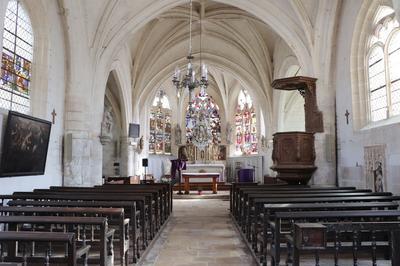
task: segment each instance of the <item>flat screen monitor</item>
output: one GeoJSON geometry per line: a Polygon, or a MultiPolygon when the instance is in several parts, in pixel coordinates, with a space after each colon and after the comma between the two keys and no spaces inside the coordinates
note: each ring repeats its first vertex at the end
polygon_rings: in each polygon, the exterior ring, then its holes
{"type": "Polygon", "coordinates": [[[140,126],[141,125],[137,124],[130,123],[129,126],[129,131],[128,136],[131,138],[139,138],[140,132],[140,126]]]}

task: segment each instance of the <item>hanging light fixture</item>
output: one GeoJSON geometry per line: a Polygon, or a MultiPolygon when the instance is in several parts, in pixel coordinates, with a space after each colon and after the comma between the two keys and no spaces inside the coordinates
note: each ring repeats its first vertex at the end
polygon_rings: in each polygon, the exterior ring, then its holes
{"type": "Polygon", "coordinates": [[[209,111],[211,111],[201,107],[200,103],[200,98],[198,97],[194,99],[193,94],[194,88],[200,87],[200,96],[203,97],[206,95],[205,90],[208,85],[208,72],[206,64],[202,64],[201,51],[201,35],[202,31],[201,18],[200,21],[200,61],[201,73],[200,80],[196,79],[196,74],[193,66],[192,43],[192,0],[190,0],[190,10],[189,33],[189,50],[187,58],[188,62],[187,67],[186,74],[181,77],[180,69],[176,67],[173,77],[172,82],[176,86],[178,99],[183,95],[183,90],[187,87],[189,95],[189,103],[187,116],[188,122],[187,126],[193,133],[191,142],[202,151],[212,142],[212,136],[209,123],[209,111]],[[195,106],[199,107],[197,110],[195,106]]]}
{"type": "MultiPolygon", "coordinates": [[[[200,80],[196,79],[196,75],[195,71],[193,67],[193,62],[192,62],[194,58],[192,54],[192,0],[190,0],[190,10],[189,33],[189,50],[187,58],[188,62],[187,67],[186,74],[181,77],[181,73],[180,68],[176,67],[173,77],[172,82],[176,86],[177,90],[177,95],[179,99],[183,94],[183,89],[187,88],[189,92],[189,108],[192,108],[193,94],[193,90],[198,87],[201,87],[202,89],[206,89],[208,85],[208,71],[206,65],[204,64],[201,65],[201,75],[200,80]]],[[[200,59],[201,57],[201,46],[200,48],[200,59]]],[[[200,39],[201,37],[201,31],[200,33],[200,39]]]]}

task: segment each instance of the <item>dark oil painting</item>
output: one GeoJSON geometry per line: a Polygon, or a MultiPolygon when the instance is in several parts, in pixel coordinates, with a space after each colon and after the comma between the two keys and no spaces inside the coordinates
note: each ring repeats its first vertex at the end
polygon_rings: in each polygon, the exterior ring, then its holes
{"type": "Polygon", "coordinates": [[[47,121],[22,114],[13,111],[9,111],[8,119],[3,142],[3,153],[2,155],[0,171],[1,176],[43,175],[45,171],[46,160],[50,135],[51,123],[47,121]]]}

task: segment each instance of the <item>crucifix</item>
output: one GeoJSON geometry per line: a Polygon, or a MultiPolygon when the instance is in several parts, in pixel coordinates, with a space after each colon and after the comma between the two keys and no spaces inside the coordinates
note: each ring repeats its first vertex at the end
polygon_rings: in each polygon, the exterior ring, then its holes
{"type": "Polygon", "coordinates": [[[345,117],[346,115],[346,123],[349,124],[349,116],[350,114],[346,108],[345,117]]]}
{"type": "Polygon", "coordinates": [[[55,118],[57,114],[55,111],[54,107],[53,110],[51,114],[52,116],[52,124],[55,124],[55,118]]]}

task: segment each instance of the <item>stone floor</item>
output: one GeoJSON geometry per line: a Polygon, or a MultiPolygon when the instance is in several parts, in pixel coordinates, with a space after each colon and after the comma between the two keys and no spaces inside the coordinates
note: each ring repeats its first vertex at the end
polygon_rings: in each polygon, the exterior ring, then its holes
{"type": "Polygon", "coordinates": [[[256,265],[251,255],[234,226],[229,215],[229,203],[228,198],[224,199],[219,198],[213,199],[208,193],[201,195],[204,197],[195,196],[191,199],[187,197],[179,199],[174,199],[174,209],[173,214],[167,226],[148,254],[143,259],[142,265],[182,266],[187,265],[199,266],[246,265],[256,265]]]}
{"type": "MultiPolygon", "coordinates": [[[[201,196],[194,192],[189,195],[175,196],[173,214],[165,228],[150,250],[142,259],[140,265],[181,266],[189,265],[194,266],[206,266],[241,265],[246,266],[257,265],[239,234],[229,215],[229,202],[228,198],[229,192],[221,191],[216,196],[204,191],[201,196]]],[[[315,261],[313,257],[303,255],[300,265],[305,266],[315,265],[315,261]]],[[[320,266],[333,266],[333,261],[332,256],[322,255],[320,266]]],[[[339,265],[342,266],[353,265],[352,257],[341,259],[339,265]]],[[[358,263],[359,266],[368,266],[373,264],[366,255],[366,259],[361,258],[358,263]]],[[[390,261],[380,261],[376,262],[378,266],[386,266],[391,265],[390,261]]],[[[280,263],[284,266],[284,258],[280,263]]]]}

